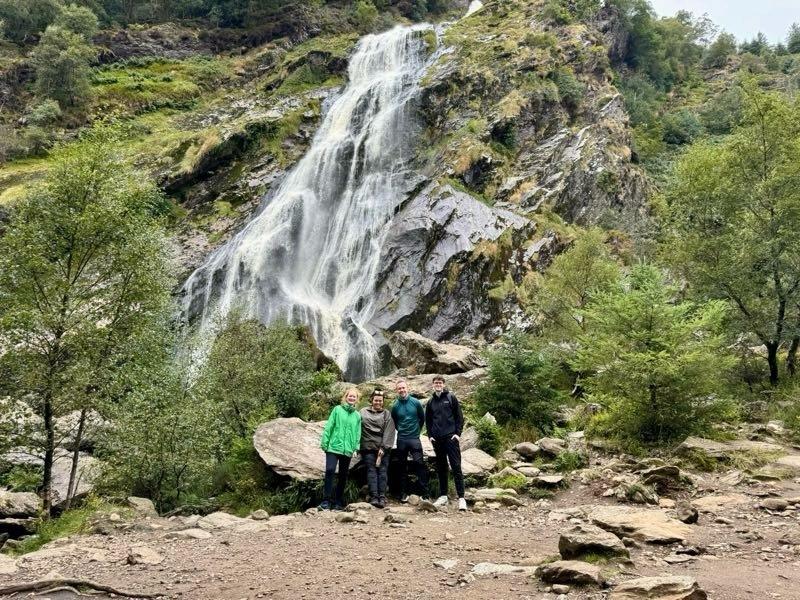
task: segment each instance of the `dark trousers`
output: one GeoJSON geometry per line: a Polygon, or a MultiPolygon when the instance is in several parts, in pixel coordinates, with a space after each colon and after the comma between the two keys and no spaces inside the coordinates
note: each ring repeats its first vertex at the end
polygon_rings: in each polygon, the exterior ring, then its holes
{"type": "Polygon", "coordinates": [[[387,486],[387,476],[389,460],[389,453],[385,451],[379,466],[376,465],[378,454],[378,450],[362,450],[361,455],[367,468],[367,480],[370,499],[381,498],[385,498],[387,486]]]}
{"type": "Polygon", "coordinates": [[[411,455],[412,463],[412,467],[417,478],[418,489],[417,493],[421,496],[428,497],[428,483],[429,477],[427,468],[424,462],[424,457],[420,439],[418,438],[405,439],[397,438],[397,448],[394,452],[397,456],[401,484],[400,489],[401,494],[406,494],[410,492],[410,487],[408,481],[408,456],[411,455]]]}
{"type": "Polygon", "coordinates": [[[352,457],[334,453],[326,452],[326,461],[324,485],[324,500],[340,505],[344,504],[343,497],[348,475],[351,458],[352,457]],[[337,463],[339,468],[337,483],[335,491],[335,498],[333,495],[333,484],[334,476],[336,471],[337,463]]]}
{"type": "Polygon", "coordinates": [[[465,493],[463,475],[461,467],[461,459],[460,444],[458,440],[453,440],[451,435],[446,437],[433,440],[433,447],[436,459],[436,465],[439,483],[440,496],[446,496],[448,491],[448,462],[453,473],[456,490],[459,498],[463,498],[465,493]]]}

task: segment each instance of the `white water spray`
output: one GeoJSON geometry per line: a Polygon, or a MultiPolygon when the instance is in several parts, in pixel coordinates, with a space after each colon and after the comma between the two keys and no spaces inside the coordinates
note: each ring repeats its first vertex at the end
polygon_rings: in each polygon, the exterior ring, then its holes
{"type": "Polygon", "coordinates": [[[420,31],[431,26],[397,27],[382,34],[363,37],[349,63],[349,83],[328,110],[310,148],[257,217],[190,276],[185,285],[184,318],[199,323],[200,338],[209,343],[217,324],[234,308],[265,323],[280,320],[308,325],[322,350],[337,362],[351,381],[375,375],[377,367],[377,348],[367,325],[373,313],[373,293],[380,255],[389,220],[406,192],[417,127],[411,113],[428,55],[420,31]]]}

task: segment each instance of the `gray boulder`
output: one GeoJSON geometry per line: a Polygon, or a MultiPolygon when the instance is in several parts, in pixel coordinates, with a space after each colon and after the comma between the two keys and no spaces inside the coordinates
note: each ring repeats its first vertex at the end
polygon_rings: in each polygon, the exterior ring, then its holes
{"type": "Polygon", "coordinates": [[[485,361],[471,348],[455,344],[440,343],[410,331],[406,332],[398,331],[389,336],[388,340],[392,355],[392,361],[395,367],[407,369],[415,373],[433,373],[448,374],[461,373],[486,366],[485,361]]]}
{"type": "Polygon", "coordinates": [[[694,578],[686,576],[664,576],[660,577],[643,577],[627,581],[617,585],[610,595],[608,600],[638,600],[642,599],[659,600],[707,600],[708,596],[699,586],[694,578]]]}
{"type": "MultiPolygon", "coordinates": [[[[52,470],[52,492],[53,506],[57,508],[66,500],[72,464],[73,453],[57,447],[52,470]]],[[[94,483],[99,471],[100,462],[93,457],[83,452],[78,452],[77,483],[74,497],[79,498],[85,496],[94,489],[94,483]]],[[[37,453],[23,448],[17,448],[3,455],[4,460],[12,464],[23,464],[41,466],[44,461],[37,453]]]]}
{"type": "Polygon", "coordinates": [[[518,453],[522,457],[530,460],[536,458],[539,454],[540,449],[536,444],[529,442],[522,442],[514,446],[513,450],[518,453]]]}
{"type": "Polygon", "coordinates": [[[564,559],[573,559],[590,553],[608,556],[620,556],[625,557],[629,556],[629,551],[617,536],[599,527],[589,524],[578,524],[561,533],[559,540],[559,552],[564,559]]]}
{"type": "Polygon", "coordinates": [[[24,518],[37,516],[42,509],[42,501],[36,494],[29,492],[13,492],[4,490],[0,490],[0,518],[24,518]]]}
{"type": "Polygon", "coordinates": [[[255,448],[262,460],[277,473],[301,481],[318,480],[324,477],[325,454],[319,446],[325,422],[305,422],[298,418],[278,418],[260,425],[255,431],[253,440],[255,448]]]}
{"type": "Polygon", "coordinates": [[[566,450],[566,443],[563,439],[546,437],[537,441],[535,445],[539,447],[540,453],[546,457],[554,458],[566,450]]]}
{"type": "Polygon", "coordinates": [[[485,452],[477,448],[468,448],[462,452],[462,470],[464,475],[485,475],[494,469],[497,464],[497,460],[485,452]]]}
{"type": "Polygon", "coordinates": [[[645,542],[657,544],[668,544],[683,541],[690,537],[694,531],[690,526],[669,517],[660,510],[648,510],[617,506],[595,506],[589,510],[588,515],[592,523],[620,537],[629,537],[641,542],[645,542]]]}

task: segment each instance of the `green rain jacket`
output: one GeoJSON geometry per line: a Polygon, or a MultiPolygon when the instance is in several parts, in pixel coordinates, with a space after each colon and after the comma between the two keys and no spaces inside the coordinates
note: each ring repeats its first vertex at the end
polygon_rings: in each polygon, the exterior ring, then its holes
{"type": "Polygon", "coordinates": [[[355,451],[359,449],[361,434],[361,416],[356,409],[345,403],[334,407],[325,425],[321,441],[321,447],[323,451],[348,456],[352,456],[355,451]]]}

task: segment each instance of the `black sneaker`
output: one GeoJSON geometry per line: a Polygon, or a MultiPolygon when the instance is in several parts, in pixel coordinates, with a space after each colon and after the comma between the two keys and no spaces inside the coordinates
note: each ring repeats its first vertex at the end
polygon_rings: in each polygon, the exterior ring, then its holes
{"type": "Polygon", "coordinates": [[[381,501],[378,497],[374,497],[368,502],[373,506],[374,506],[378,508],[383,508],[381,501]]]}
{"type": "Polygon", "coordinates": [[[384,508],[388,505],[388,501],[386,497],[387,496],[381,496],[379,500],[379,508],[384,508]]]}
{"type": "Polygon", "coordinates": [[[321,510],[329,510],[331,509],[331,505],[329,501],[325,500],[319,505],[318,509],[321,510]]]}

